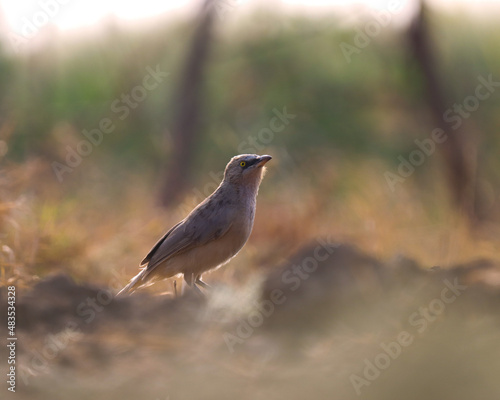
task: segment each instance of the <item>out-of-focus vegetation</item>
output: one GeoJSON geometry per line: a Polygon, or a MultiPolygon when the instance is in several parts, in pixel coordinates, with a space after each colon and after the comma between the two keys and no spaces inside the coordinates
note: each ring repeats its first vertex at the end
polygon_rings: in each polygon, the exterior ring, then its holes
{"type": "MultiPolygon", "coordinates": [[[[2,282],[26,282],[55,270],[65,270],[78,279],[105,281],[115,274],[124,277],[134,273],[138,262],[163,230],[176,222],[215,187],[215,177],[233,154],[249,151],[274,155],[261,191],[255,229],[251,241],[232,266],[216,273],[237,281],[250,270],[284,259],[305,240],[326,233],[341,241],[349,241],[385,259],[400,253],[419,259],[425,265],[443,265],[477,256],[498,257],[497,226],[490,221],[480,236],[472,238],[463,221],[449,205],[440,152],[434,154],[392,193],[383,172],[396,172],[400,156],[406,157],[415,149],[414,138],[428,138],[434,127],[422,90],[422,79],[410,56],[403,29],[386,28],[347,63],[339,45],[344,41],[352,45],[357,31],[331,16],[310,18],[257,12],[232,24],[229,15],[217,22],[214,47],[206,75],[202,140],[198,144],[193,189],[177,209],[163,210],[155,207],[165,155],[174,152],[169,137],[174,93],[193,28],[189,22],[179,21],[131,30],[112,22],[98,33],[75,39],[57,35],[48,47],[14,54],[4,46],[0,53],[0,136],[3,151],[1,184],[2,208],[2,282]],[[82,132],[98,128],[104,117],[112,120],[115,128],[59,182],[53,169],[53,162],[65,163],[69,147],[74,150],[85,137],[82,132]],[[142,84],[149,67],[169,74],[124,116],[112,104],[142,84]],[[295,116],[281,131],[261,135],[277,112],[285,110],[295,116]]],[[[480,76],[497,78],[496,71],[500,71],[500,55],[497,50],[500,32],[496,26],[474,22],[464,17],[433,15],[431,26],[440,72],[451,95],[450,107],[473,94],[480,76]]],[[[478,184],[485,188],[487,209],[495,216],[499,198],[499,92],[494,92],[467,120],[478,134],[478,184]]]]}
{"type": "MultiPolygon", "coordinates": [[[[499,337],[497,316],[500,255],[498,138],[500,93],[497,88],[464,120],[477,152],[476,186],[480,187],[483,220],[475,226],[456,210],[450,198],[446,170],[439,148],[392,190],[383,174],[397,171],[401,160],[417,149],[414,139],[429,139],[436,123],[427,101],[424,78],[408,48],[406,28],[385,28],[347,62],[340,47],[343,42],[353,45],[358,29],[333,16],[306,17],[264,12],[239,17],[237,10],[230,10],[216,21],[209,66],[205,72],[202,130],[192,168],[194,178],[179,204],[165,209],[157,205],[166,167],[174,154],[175,105],[195,27],[191,20],[171,21],[130,29],[113,21],[85,37],[69,37],[53,32],[48,44],[15,54],[5,44],[0,53],[0,299],[6,298],[5,285],[16,285],[17,384],[19,399],[132,399],[259,399],[277,399],[498,398],[499,337]],[[203,277],[215,287],[204,299],[189,291],[179,298],[146,294],[172,291],[169,283],[158,283],[129,297],[112,297],[137,271],[139,262],[164,230],[174,225],[217,186],[229,157],[246,151],[273,155],[259,193],[255,226],[248,244],[228,265],[203,277]],[[376,377],[367,377],[367,364],[386,359],[376,377]],[[395,344],[402,334],[413,343],[395,344]],[[281,290],[281,299],[274,302],[274,290],[281,290]]],[[[431,13],[430,30],[440,81],[450,108],[475,95],[479,77],[500,81],[500,28],[488,22],[431,13]]],[[[0,358],[8,360],[5,345],[0,358]]]]}

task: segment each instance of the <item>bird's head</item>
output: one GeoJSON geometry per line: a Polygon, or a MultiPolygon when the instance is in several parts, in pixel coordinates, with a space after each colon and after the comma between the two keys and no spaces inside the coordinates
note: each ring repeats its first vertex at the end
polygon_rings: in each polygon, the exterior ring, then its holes
{"type": "Polygon", "coordinates": [[[258,187],[265,171],[265,164],[273,158],[268,155],[244,154],[233,157],[227,165],[224,174],[224,180],[234,184],[245,185],[249,185],[258,187]]]}

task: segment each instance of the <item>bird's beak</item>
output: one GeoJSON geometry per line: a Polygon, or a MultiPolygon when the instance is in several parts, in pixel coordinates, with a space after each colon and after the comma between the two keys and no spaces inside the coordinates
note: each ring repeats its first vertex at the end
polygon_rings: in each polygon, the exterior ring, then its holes
{"type": "Polygon", "coordinates": [[[256,167],[261,167],[265,165],[266,163],[272,159],[272,157],[268,155],[264,155],[259,157],[259,161],[256,163],[256,167]]]}

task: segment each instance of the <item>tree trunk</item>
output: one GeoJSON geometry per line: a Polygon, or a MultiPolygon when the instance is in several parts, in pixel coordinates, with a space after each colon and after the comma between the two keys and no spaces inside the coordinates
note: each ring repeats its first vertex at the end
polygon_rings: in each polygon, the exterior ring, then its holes
{"type": "Polygon", "coordinates": [[[190,179],[192,163],[196,149],[196,144],[199,140],[201,132],[202,94],[204,73],[207,64],[210,47],[216,0],[205,0],[201,10],[197,27],[186,59],[180,84],[174,98],[174,119],[172,129],[173,150],[164,177],[159,201],[162,206],[167,207],[178,201],[186,191],[190,179]]]}
{"type": "Polygon", "coordinates": [[[428,105],[436,123],[436,127],[441,129],[447,133],[447,140],[437,146],[442,153],[446,165],[451,195],[455,205],[472,223],[477,221],[475,209],[476,193],[475,182],[476,153],[473,141],[469,139],[472,132],[466,132],[463,125],[454,131],[446,123],[443,116],[448,107],[445,94],[443,80],[438,73],[431,43],[427,20],[426,8],[423,2],[420,2],[420,11],[413,23],[409,32],[410,46],[417,63],[422,73],[425,87],[428,105]]]}

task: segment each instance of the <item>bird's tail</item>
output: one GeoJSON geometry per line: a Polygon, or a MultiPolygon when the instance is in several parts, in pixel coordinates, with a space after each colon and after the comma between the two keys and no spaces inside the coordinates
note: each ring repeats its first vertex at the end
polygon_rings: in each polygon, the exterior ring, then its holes
{"type": "Polygon", "coordinates": [[[118,296],[134,293],[133,292],[141,286],[145,284],[144,278],[147,276],[146,268],[143,268],[136,276],[132,278],[130,282],[122,289],[117,293],[117,297],[118,296]]]}

